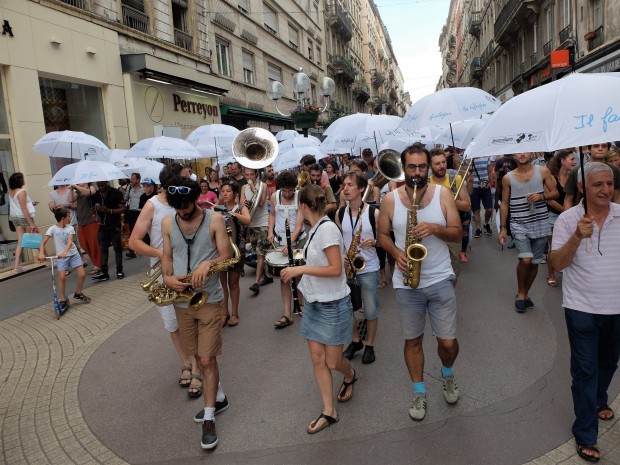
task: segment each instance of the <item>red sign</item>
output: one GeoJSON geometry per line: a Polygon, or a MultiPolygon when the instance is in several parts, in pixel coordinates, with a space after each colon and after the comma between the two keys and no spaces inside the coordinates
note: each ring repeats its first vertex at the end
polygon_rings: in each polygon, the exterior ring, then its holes
{"type": "Polygon", "coordinates": [[[540,76],[541,80],[545,80],[551,76],[551,66],[547,66],[540,71],[540,76]]]}
{"type": "Polygon", "coordinates": [[[569,50],[563,49],[565,50],[556,50],[551,52],[551,68],[555,69],[558,68],[564,68],[570,66],[570,59],[569,50]]]}

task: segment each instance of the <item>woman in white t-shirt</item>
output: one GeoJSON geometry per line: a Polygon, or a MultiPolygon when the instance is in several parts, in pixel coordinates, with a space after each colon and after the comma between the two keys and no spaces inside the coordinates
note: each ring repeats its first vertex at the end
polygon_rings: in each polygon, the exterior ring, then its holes
{"type": "Polygon", "coordinates": [[[351,341],[351,332],[353,313],[344,268],[344,247],[341,233],[336,225],[325,215],[326,199],[323,191],[318,185],[308,185],[301,190],[299,196],[299,209],[312,226],[304,251],[305,265],[285,268],[281,272],[281,279],[286,283],[292,278],[303,276],[298,287],[304,297],[304,309],[300,332],[307,341],[313,366],[314,375],[322,398],[323,408],[321,415],[307,426],[307,432],[312,435],[335,423],[339,420],[333,399],[332,370],[338,371],[344,375],[343,383],[338,393],[337,400],[343,402],[350,400],[353,394],[353,386],[357,379],[349,360],[343,357],[343,345],[351,341]]]}
{"type": "Polygon", "coordinates": [[[21,257],[22,249],[21,244],[24,233],[39,233],[38,229],[35,223],[35,205],[39,202],[33,202],[24,188],[25,182],[23,173],[19,172],[14,172],[9,179],[9,218],[15,226],[17,237],[14,272],[20,274],[23,270],[21,263],[21,257]]]}

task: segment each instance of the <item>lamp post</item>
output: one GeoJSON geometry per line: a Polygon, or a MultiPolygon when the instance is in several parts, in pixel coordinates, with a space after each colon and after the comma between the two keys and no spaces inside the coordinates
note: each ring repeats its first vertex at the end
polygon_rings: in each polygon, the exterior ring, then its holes
{"type": "Polygon", "coordinates": [[[265,91],[270,99],[275,101],[275,107],[278,113],[283,116],[290,116],[296,128],[303,130],[304,137],[308,137],[308,129],[314,127],[319,115],[327,110],[329,103],[329,98],[333,93],[335,89],[335,83],[330,77],[323,77],[320,82],[321,91],[322,95],[325,99],[325,104],[323,108],[312,103],[309,98],[304,96],[310,89],[310,78],[304,73],[301,67],[298,73],[294,74],[292,78],[292,83],[297,104],[297,107],[289,114],[283,113],[278,107],[278,101],[284,94],[284,85],[278,81],[271,81],[265,91]]]}

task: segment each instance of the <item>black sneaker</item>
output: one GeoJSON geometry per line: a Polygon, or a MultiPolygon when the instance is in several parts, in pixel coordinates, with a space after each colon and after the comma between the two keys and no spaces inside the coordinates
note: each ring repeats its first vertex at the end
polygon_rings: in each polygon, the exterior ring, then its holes
{"type": "Polygon", "coordinates": [[[491,224],[484,224],[485,234],[489,236],[493,235],[492,234],[492,231],[490,225],[491,224]]]}
{"type": "Polygon", "coordinates": [[[365,364],[370,364],[374,362],[375,360],[374,346],[368,346],[368,344],[365,348],[362,358],[362,363],[365,364]]]}
{"type": "Polygon", "coordinates": [[[96,274],[90,278],[94,281],[99,282],[108,281],[110,278],[108,273],[100,272],[96,274]]]}
{"type": "Polygon", "coordinates": [[[125,277],[125,275],[123,271],[117,271],[116,275],[117,279],[124,279],[125,277]]]}
{"type": "MultiPolygon", "coordinates": [[[[215,410],[214,415],[216,415],[228,409],[229,405],[229,403],[226,397],[223,401],[216,401],[215,406],[215,410]]],[[[202,409],[195,415],[194,420],[197,423],[202,423],[204,418],[204,409],[202,409]]]]}
{"type": "Polygon", "coordinates": [[[274,278],[265,276],[258,284],[258,285],[262,287],[263,286],[273,283],[273,279],[274,278]]]}
{"type": "Polygon", "coordinates": [[[251,285],[249,289],[255,294],[258,295],[260,291],[259,284],[257,283],[253,283],[255,284],[251,285]]]}
{"type": "Polygon", "coordinates": [[[133,251],[129,250],[125,255],[128,259],[132,259],[137,257],[137,254],[133,251]]]}
{"type": "Polygon", "coordinates": [[[207,450],[215,448],[217,446],[218,440],[216,433],[215,424],[213,420],[209,420],[207,421],[203,421],[202,426],[202,430],[203,432],[201,442],[201,447],[207,450]]]}
{"type": "Polygon", "coordinates": [[[348,347],[347,347],[343,353],[344,357],[350,360],[354,357],[355,353],[360,350],[364,347],[364,345],[362,341],[357,341],[359,342],[351,342],[348,347]]]}
{"type": "Polygon", "coordinates": [[[480,229],[476,229],[474,234],[474,238],[480,238],[482,234],[482,230],[480,229]]]}

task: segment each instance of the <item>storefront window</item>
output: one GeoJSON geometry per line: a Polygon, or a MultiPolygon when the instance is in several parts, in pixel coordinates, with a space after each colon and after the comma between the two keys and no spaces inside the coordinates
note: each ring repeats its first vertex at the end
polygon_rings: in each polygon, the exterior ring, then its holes
{"type": "MultiPolygon", "coordinates": [[[[101,89],[97,87],[61,81],[53,79],[40,77],[39,80],[42,104],[46,133],[65,130],[80,131],[98,138],[108,144],[101,89]]],[[[57,170],[71,162],[71,158],[50,158],[52,174],[55,174],[57,170]]]]}
{"type": "Polygon", "coordinates": [[[4,96],[2,79],[0,75],[0,195],[5,202],[0,201],[0,215],[4,215],[8,214],[8,209],[9,201],[7,192],[8,190],[8,178],[14,171],[14,167],[9,134],[8,117],[4,96]]]}

